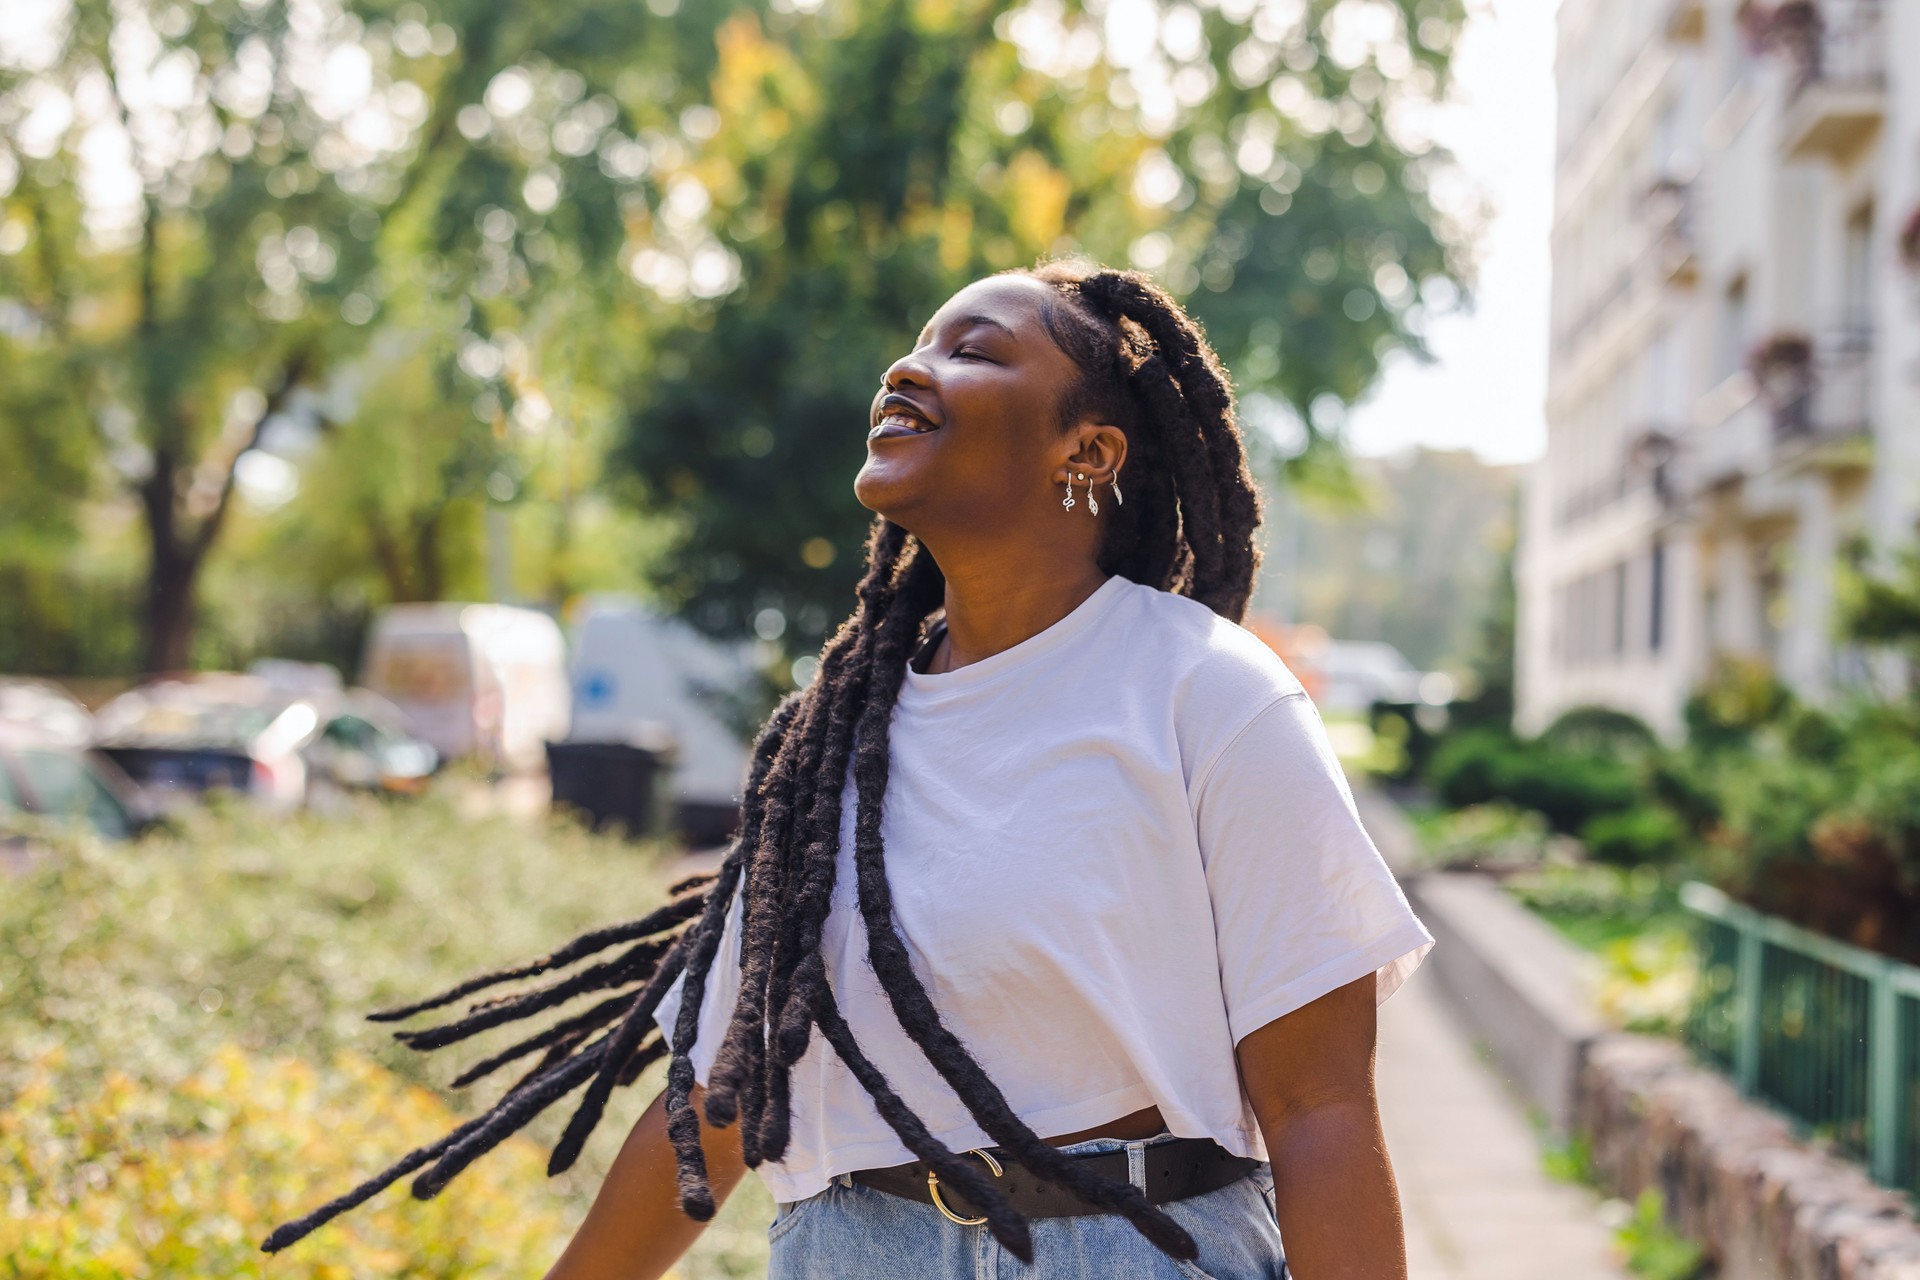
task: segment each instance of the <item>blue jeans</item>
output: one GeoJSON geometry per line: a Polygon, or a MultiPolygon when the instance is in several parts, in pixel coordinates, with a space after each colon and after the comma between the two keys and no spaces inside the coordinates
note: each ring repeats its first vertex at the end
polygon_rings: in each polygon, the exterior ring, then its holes
{"type": "MultiPolygon", "coordinates": [[[[799,1202],[781,1202],[770,1230],[771,1253],[768,1280],[1187,1280],[1286,1280],[1287,1271],[1275,1218],[1271,1170],[1264,1162],[1246,1177],[1216,1191],[1166,1204],[1161,1208],[1190,1232],[1200,1248],[1197,1263],[1177,1261],[1162,1253],[1117,1214],[1031,1219],[1034,1261],[1029,1267],[1007,1252],[983,1226],[962,1226],[949,1221],[933,1206],[854,1183],[843,1174],[820,1193],[799,1202]]],[[[1065,1153],[1088,1153],[1129,1150],[1135,1185],[1145,1185],[1141,1150],[1172,1138],[1163,1136],[1134,1142],[1102,1138],[1063,1147],[1065,1153]]]]}

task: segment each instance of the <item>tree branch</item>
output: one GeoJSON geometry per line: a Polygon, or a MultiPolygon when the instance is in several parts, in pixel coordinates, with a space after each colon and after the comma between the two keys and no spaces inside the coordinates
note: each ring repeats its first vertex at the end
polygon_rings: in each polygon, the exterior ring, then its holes
{"type": "MultiPolygon", "coordinates": [[[[257,445],[267,422],[283,409],[287,401],[300,384],[311,361],[311,348],[302,345],[294,351],[283,366],[273,388],[266,397],[265,405],[248,429],[243,441],[224,461],[219,493],[212,511],[201,521],[190,542],[190,555],[196,562],[204,555],[216,537],[229,508],[234,485],[235,464],[242,455],[257,445]]],[[[200,465],[204,467],[209,459],[203,459],[200,465]]]]}

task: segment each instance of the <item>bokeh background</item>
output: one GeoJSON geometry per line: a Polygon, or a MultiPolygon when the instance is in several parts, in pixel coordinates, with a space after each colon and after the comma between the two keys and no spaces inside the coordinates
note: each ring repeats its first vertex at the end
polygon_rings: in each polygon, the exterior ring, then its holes
{"type": "MultiPolygon", "coordinates": [[[[640,0],[9,0],[0,17],[0,1267],[19,1276],[537,1275],[583,1210],[647,1084],[612,1115],[578,1171],[544,1179],[553,1116],[425,1205],[398,1191],[269,1263],[256,1250],[271,1226],[350,1185],[494,1096],[392,1045],[360,1016],[645,907],[723,841],[743,740],[847,611],[869,518],[851,497],[873,385],[947,295],[982,274],[1072,252],[1152,272],[1199,317],[1231,371],[1267,506],[1264,571],[1248,622],[1311,688],[1378,842],[1406,876],[1468,876],[1533,918],[1591,982],[1595,1023],[1674,1040],[1894,1187],[1920,1187],[1920,1126],[1908,1125],[1920,1054],[1874,1053],[1862,1003],[1829,975],[1920,959],[1920,558],[1916,558],[1920,100],[1891,51],[1920,40],[1911,0],[640,0]],[[1735,993],[1727,912],[1728,901],[1819,932],[1761,997],[1735,993]],[[1762,1053],[1825,1066],[1770,1094],[1762,1053]]],[[[1529,1129],[1511,1082],[1414,983],[1386,1035],[1383,1090],[1419,1279],[1629,1275],[1693,1280],[1716,1263],[1677,1205],[1612,1181],[1576,1132],[1529,1129]],[[1564,1236],[1517,1236],[1496,1191],[1554,1182],[1564,1236]],[[1510,1132],[1519,1171],[1449,1165],[1460,1144],[1510,1132]]],[[[688,1277],[759,1275],[769,1203],[752,1182],[681,1270],[688,1277]]]]}

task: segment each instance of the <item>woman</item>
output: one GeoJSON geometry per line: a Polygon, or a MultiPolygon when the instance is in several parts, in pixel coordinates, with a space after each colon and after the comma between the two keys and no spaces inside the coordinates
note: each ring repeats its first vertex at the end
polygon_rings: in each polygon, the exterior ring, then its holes
{"type": "Polygon", "coordinates": [[[386,1017],[406,1017],[508,979],[547,973],[625,943],[616,957],[403,1040],[431,1049],[594,990],[616,994],[476,1066],[465,1080],[539,1051],[539,1063],[488,1113],[267,1242],[276,1249],[422,1165],[414,1194],[431,1195],[466,1164],[581,1083],[588,1089],[552,1158],[555,1172],[571,1165],[612,1089],[671,1051],[666,1088],[632,1130],[595,1203],[549,1280],[662,1275],[750,1166],[780,1201],[771,1232],[773,1277],[1182,1277],[1384,1280],[1406,1274],[1398,1207],[1372,1087],[1375,1010],[1432,946],[1362,828],[1313,706],[1282,663],[1238,626],[1256,570],[1257,505],[1226,375],[1192,319],[1143,275],[1055,261],[975,282],[940,309],[876,394],[856,495],[878,514],[856,612],[823,649],[817,680],[778,709],[756,743],[738,838],[710,885],[689,885],[662,911],[386,1017]]]}

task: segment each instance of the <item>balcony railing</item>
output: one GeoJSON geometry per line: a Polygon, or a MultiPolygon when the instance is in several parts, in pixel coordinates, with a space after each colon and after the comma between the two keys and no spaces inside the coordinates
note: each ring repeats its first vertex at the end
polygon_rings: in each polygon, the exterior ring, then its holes
{"type": "Polygon", "coordinates": [[[1783,353],[1755,371],[1770,410],[1773,439],[1778,443],[1805,441],[1831,442],[1870,434],[1870,394],[1873,346],[1870,330],[1852,327],[1812,341],[1795,338],[1774,340],[1771,346],[1783,353]]]}
{"type": "MultiPolygon", "coordinates": [[[[1675,469],[1677,489],[1682,498],[1691,499],[1721,488],[1741,483],[1766,471],[1771,461],[1770,423],[1766,407],[1748,391],[1740,397],[1725,396],[1730,406],[1717,420],[1694,424],[1682,438],[1675,469]]],[[[1737,386],[1731,379],[1722,390],[1730,392],[1737,386]]]]}
{"type": "Polygon", "coordinates": [[[1883,0],[1785,0],[1775,8],[1770,27],[1771,39],[1789,61],[1788,102],[1784,117],[1783,146],[1789,155],[1850,154],[1878,128],[1884,115],[1887,54],[1883,0]]]}

